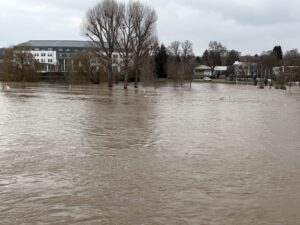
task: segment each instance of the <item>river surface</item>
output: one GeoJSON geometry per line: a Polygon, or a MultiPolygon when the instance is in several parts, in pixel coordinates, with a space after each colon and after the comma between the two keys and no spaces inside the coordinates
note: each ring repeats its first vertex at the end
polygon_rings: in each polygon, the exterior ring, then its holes
{"type": "Polygon", "coordinates": [[[25,224],[165,225],[300,225],[300,87],[293,87],[291,92],[271,89],[260,90],[253,86],[243,86],[216,84],[193,84],[192,88],[174,89],[171,85],[157,88],[141,88],[136,91],[131,88],[126,93],[119,85],[110,90],[105,86],[72,86],[37,84],[27,84],[25,89],[16,84],[11,84],[11,91],[0,93],[0,225],[25,224]]]}

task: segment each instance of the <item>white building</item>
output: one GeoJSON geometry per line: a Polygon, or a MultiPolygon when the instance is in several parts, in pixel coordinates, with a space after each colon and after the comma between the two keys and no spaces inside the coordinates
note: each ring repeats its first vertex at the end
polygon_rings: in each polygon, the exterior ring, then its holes
{"type": "MultiPolygon", "coordinates": [[[[42,64],[42,68],[40,72],[43,73],[48,73],[52,72],[61,73],[67,72],[73,64],[72,56],[79,52],[84,52],[93,47],[93,43],[89,41],[60,40],[31,40],[21,44],[28,46],[35,59],[42,64]]],[[[120,65],[121,61],[120,55],[117,52],[113,54],[113,70],[119,72],[121,71],[120,65]]]]}
{"type": "Polygon", "coordinates": [[[227,73],[227,66],[216,66],[214,69],[214,73],[212,76],[212,71],[210,67],[205,65],[201,65],[193,69],[194,75],[196,77],[202,78],[205,77],[217,77],[228,74],[227,73]]]}

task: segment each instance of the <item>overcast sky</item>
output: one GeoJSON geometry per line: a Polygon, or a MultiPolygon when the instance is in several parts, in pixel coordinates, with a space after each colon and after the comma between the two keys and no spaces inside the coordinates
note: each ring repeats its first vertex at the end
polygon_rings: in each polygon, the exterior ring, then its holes
{"type": "MultiPolygon", "coordinates": [[[[202,55],[203,51],[207,48],[209,41],[217,41],[222,43],[229,49],[234,49],[242,52],[243,55],[248,54],[259,54],[263,51],[271,50],[276,45],[281,45],[284,51],[294,48],[300,48],[300,0],[145,0],[149,5],[155,8],[159,18],[157,26],[157,30],[160,42],[168,45],[174,40],[189,40],[193,43],[194,51],[197,55],[202,55]]],[[[46,40],[85,40],[80,31],[80,26],[87,10],[95,4],[98,0],[0,0],[0,47],[5,47],[29,40],[35,40],[39,39],[46,40]]]]}

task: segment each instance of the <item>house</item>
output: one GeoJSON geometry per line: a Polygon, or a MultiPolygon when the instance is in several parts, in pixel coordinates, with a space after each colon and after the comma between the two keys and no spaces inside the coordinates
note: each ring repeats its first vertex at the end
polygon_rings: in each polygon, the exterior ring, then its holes
{"type": "Polygon", "coordinates": [[[227,77],[227,70],[228,70],[227,66],[216,66],[214,69],[214,77],[220,78],[224,78],[227,77]]]}
{"type": "Polygon", "coordinates": [[[214,73],[212,76],[211,68],[209,66],[203,65],[201,65],[193,69],[194,76],[197,78],[210,77],[217,77],[226,76],[227,74],[227,66],[216,66],[214,69],[214,73]]]}
{"type": "MultiPolygon", "coordinates": [[[[93,48],[94,44],[90,41],[66,40],[30,40],[26,42],[19,45],[20,46],[25,46],[29,48],[35,60],[41,63],[42,67],[40,73],[63,73],[68,72],[69,68],[73,66],[73,58],[74,54],[87,51],[93,48]]],[[[120,60],[120,56],[117,52],[113,54],[113,70],[120,72],[121,69],[119,65],[120,60]]]]}
{"type": "Polygon", "coordinates": [[[234,70],[234,76],[236,76],[242,78],[247,78],[251,77],[252,78],[256,76],[257,76],[257,63],[251,62],[243,62],[237,61],[233,64],[234,70]]]}
{"type": "Polygon", "coordinates": [[[211,68],[205,65],[201,65],[193,69],[194,76],[197,78],[210,77],[211,75],[211,68]]]}

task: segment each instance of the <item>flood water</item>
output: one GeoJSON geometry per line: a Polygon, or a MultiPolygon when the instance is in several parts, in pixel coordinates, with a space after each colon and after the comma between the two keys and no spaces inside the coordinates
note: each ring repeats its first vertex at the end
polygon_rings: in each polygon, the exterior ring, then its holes
{"type": "Polygon", "coordinates": [[[291,225],[300,224],[300,87],[293,87],[291,92],[271,89],[260,90],[253,86],[243,86],[216,84],[193,84],[192,88],[174,89],[171,85],[158,88],[140,88],[137,92],[132,88],[125,92],[121,86],[115,86],[112,91],[105,86],[72,86],[37,84],[28,84],[24,89],[13,83],[10,92],[0,92],[0,224],[63,224],[148,225],[291,225]]]}

